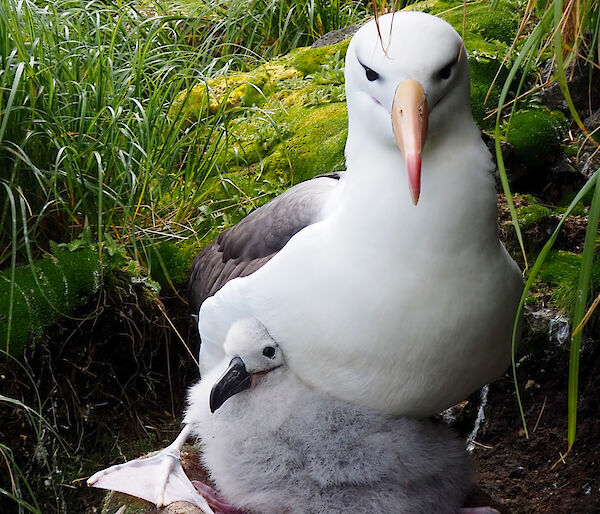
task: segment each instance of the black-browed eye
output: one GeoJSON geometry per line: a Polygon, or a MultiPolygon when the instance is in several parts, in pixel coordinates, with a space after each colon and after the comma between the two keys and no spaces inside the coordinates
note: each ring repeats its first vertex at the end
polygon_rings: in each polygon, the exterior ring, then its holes
{"type": "Polygon", "coordinates": [[[371,81],[375,81],[379,78],[379,74],[365,65],[362,65],[365,70],[367,80],[371,81]]]}
{"type": "Polygon", "coordinates": [[[264,356],[271,359],[275,356],[276,351],[274,347],[268,346],[264,348],[262,353],[263,353],[264,356]]]}
{"type": "Polygon", "coordinates": [[[452,61],[437,72],[437,78],[441,80],[445,80],[449,78],[451,74],[452,68],[455,62],[456,61],[452,61]]]}

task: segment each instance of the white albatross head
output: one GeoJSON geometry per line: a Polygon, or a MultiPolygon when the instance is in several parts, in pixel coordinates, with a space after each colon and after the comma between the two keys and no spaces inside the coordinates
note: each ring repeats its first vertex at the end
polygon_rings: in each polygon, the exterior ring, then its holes
{"type": "Polygon", "coordinates": [[[382,16],[378,20],[379,30],[374,20],[361,27],[350,43],[346,57],[345,70],[349,125],[348,142],[346,148],[347,159],[350,163],[357,152],[364,152],[369,145],[377,151],[401,152],[407,173],[412,202],[416,205],[420,195],[422,153],[427,151],[426,141],[451,128],[448,123],[468,123],[473,125],[469,96],[469,71],[466,52],[461,37],[448,23],[439,18],[421,12],[399,12],[382,16]]]}
{"type": "Polygon", "coordinates": [[[236,394],[253,387],[267,374],[283,365],[284,361],[281,349],[271,337],[264,326],[257,320],[253,318],[246,318],[236,321],[229,330],[224,345],[227,358],[231,359],[226,370],[213,385],[210,394],[210,409],[213,413],[228,399],[236,394]]]}

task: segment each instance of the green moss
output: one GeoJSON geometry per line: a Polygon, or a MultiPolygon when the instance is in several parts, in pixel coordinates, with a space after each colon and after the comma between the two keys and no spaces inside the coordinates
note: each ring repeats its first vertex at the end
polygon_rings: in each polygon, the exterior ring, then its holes
{"type": "Polygon", "coordinates": [[[536,204],[531,204],[517,209],[517,213],[519,224],[524,228],[534,225],[545,219],[553,217],[553,211],[546,207],[536,204]]]}
{"type": "MultiPolygon", "coordinates": [[[[582,202],[578,202],[573,208],[570,214],[574,216],[586,216],[587,214],[586,208],[582,202]]],[[[566,206],[556,207],[555,212],[556,214],[561,215],[566,212],[567,208],[566,206]]]]}
{"type": "Polygon", "coordinates": [[[494,57],[480,55],[473,52],[469,60],[471,80],[471,106],[474,119],[479,127],[483,129],[491,129],[495,123],[495,116],[487,117],[488,111],[496,106],[500,93],[500,87],[506,74],[506,69],[501,72],[494,83],[501,61],[494,57]],[[490,92],[490,86],[493,82],[493,86],[490,92]]]}
{"type": "Polygon", "coordinates": [[[267,172],[285,173],[292,182],[296,183],[322,173],[327,173],[343,167],[344,159],[344,148],[347,135],[347,111],[344,103],[331,103],[308,108],[297,108],[290,113],[293,120],[293,134],[290,138],[278,145],[273,153],[265,159],[265,168],[267,172]]]}
{"type": "Polygon", "coordinates": [[[287,112],[273,112],[270,116],[260,116],[256,115],[240,117],[232,122],[229,129],[231,137],[222,161],[229,170],[233,166],[247,166],[258,162],[263,158],[271,153],[277,144],[289,137],[292,133],[288,121],[289,117],[287,112]]]}
{"type": "Polygon", "coordinates": [[[563,147],[563,152],[565,156],[570,157],[576,157],[579,153],[579,145],[577,144],[568,144],[564,146],[563,147]]]}
{"type": "Polygon", "coordinates": [[[0,272],[0,339],[11,354],[16,355],[20,354],[28,340],[38,338],[42,335],[43,329],[53,323],[62,316],[70,315],[83,304],[86,296],[96,291],[99,286],[100,264],[97,252],[90,249],[72,251],[62,248],[28,266],[15,269],[11,330],[8,335],[8,322],[10,303],[11,271],[0,272]]]}
{"type": "MultiPolygon", "coordinates": [[[[518,29],[519,17],[516,3],[504,0],[500,0],[493,9],[487,2],[476,1],[466,3],[466,16],[464,20],[464,33],[466,45],[470,52],[475,50],[497,52],[499,48],[512,43],[518,29]]],[[[417,10],[440,16],[453,26],[458,33],[463,34],[463,2],[459,0],[426,0],[411,5],[410,10],[417,10]]]]}
{"type": "Polygon", "coordinates": [[[338,53],[344,58],[351,38],[348,38],[337,44],[316,48],[300,48],[290,53],[288,63],[304,75],[312,74],[319,71],[324,64],[334,55],[338,53]]]}
{"type": "Polygon", "coordinates": [[[561,136],[564,129],[565,117],[557,111],[552,112],[546,109],[527,109],[518,111],[511,116],[507,130],[507,141],[513,146],[516,157],[520,160],[533,167],[538,167],[547,162],[547,157],[560,151],[561,136]]]}
{"type": "Polygon", "coordinates": [[[159,243],[153,248],[151,253],[150,272],[151,277],[159,283],[162,288],[169,287],[171,283],[176,286],[182,285],[187,282],[188,273],[194,258],[200,250],[200,246],[194,239],[190,238],[176,244],[168,241],[159,243]]]}
{"type": "MultiPolygon", "coordinates": [[[[548,255],[540,271],[540,279],[552,286],[552,297],[557,306],[569,312],[572,310],[577,294],[577,288],[582,260],[582,255],[564,251],[557,251],[553,250],[548,255]]],[[[590,295],[595,295],[600,287],[600,262],[596,261],[592,269],[590,295]]]]}
{"type": "Polygon", "coordinates": [[[245,86],[244,92],[241,98],[241,105],[246,106],[261,106],[265,101],[266,97],[269,93],[267,86],[269,79],[268,73],[257,73],[256,76],[251,77],[245,86]]]}
{"type": "Polygon", "coordinates": [[[468,12],[467,23],[468,25],[467,30],[477,33],[482,36],[488,41],[493,40],[499,41],[506,44],[511,44],[515,37],[519,22],[519,17],[516,3],[500,2],[494,9],[489,5],[475,11],[468,12]]]}

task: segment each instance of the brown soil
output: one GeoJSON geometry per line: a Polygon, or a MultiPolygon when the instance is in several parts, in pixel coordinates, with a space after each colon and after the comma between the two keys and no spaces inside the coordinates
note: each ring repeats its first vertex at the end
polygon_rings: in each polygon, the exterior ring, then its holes
{"type": "Polygon", "coordinates": [[[491,385],[485,421],[476,439],[477,444],[473,454],[479,465],[481,487],[494,498],[517,513],[600,513],[600,421],[598,417],[600,410],[600,389],[596,379],[600,371],[600,354],[596,343],[589,343],[581,355],[579,389],[579,411],[576,441],[571,452],[561,461],[567,450],[567,402],[568,350],[556,346],[542,353],[528,355],[519,361],[518,374],[525,414],[529,431],[529,439],[525,436],[518,409],[512,375],[508,375],[491,385]]]}

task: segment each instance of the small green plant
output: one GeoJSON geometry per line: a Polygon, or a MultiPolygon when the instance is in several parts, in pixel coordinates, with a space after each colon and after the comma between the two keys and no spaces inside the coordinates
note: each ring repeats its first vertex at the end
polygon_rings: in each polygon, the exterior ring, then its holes
{"type": "Polygon", "coordinates": [[[308,94],[304,95],[303,100],[305,105],[318,105],[322,103],[335,102],[345,102],[346,98],[344,82],[344,58],[339,51],[334,54],[327,57],[321,67],[315,72],[305,77],[318,86],[308,94]]]}

